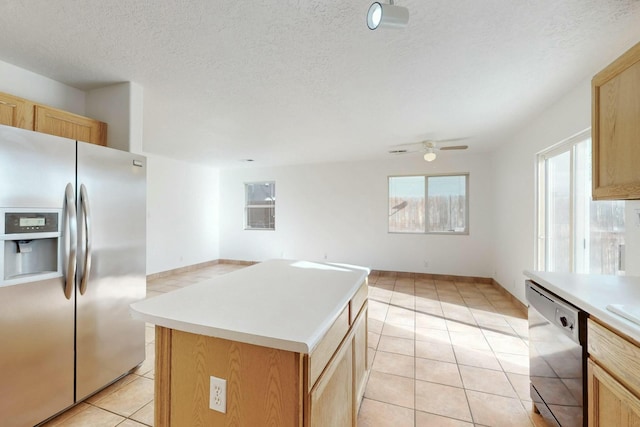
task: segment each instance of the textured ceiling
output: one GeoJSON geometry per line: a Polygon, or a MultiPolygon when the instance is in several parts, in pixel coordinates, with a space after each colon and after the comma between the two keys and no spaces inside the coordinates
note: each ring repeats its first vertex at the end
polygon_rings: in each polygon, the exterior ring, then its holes
{"type": "Polygon", "coordinates": [[[256,166],[282,164],[383,158],[392,145],[428,139],[466,138],[471,151],[489,150],[532,117],[640,39],[640,0],[399,0],[395,3],[409,8],[411,16],[407,29],[369,31],[364,20],[370,0],[277,1],[163,0],[0,0],[0,59],[83,90],[123,81],[133,81],[144,87],[145,151],[222,167],[238,167],[240,159],[253,158],[256,166]]]}

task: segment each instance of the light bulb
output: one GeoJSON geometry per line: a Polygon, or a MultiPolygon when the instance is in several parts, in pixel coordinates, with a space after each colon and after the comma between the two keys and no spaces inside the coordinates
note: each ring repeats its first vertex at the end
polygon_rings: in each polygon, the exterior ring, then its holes
{"type": "Polygon", "coordinates": [[[382,16],[382,7],[380,3],[374,1],[371,5],[368,11],[367,18],[367,24],[370,30],[376,29],[380,23],[382,16]]]}
{"type": "Polygon", "coordinates": [[[430,162],[436,159],[436,155],[434,152],[430,151],[430,152],[425,153],[424,158],[424,160],[430,162]]]}
{"type": "Polygon", "coordinates": [[[394,5],[392,0],[390,4],[375,2],[370,5],[367,15],[367,25],[370,30],[374,30],[378,28],[406,28],[409,18],[409,12],[407,8],[394,5]]]}

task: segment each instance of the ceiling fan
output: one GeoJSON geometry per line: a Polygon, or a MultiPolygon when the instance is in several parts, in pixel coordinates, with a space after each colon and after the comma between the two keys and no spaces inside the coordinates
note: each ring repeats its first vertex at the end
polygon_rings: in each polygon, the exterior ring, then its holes
{"type": "Polygon", "coordinates": [[[424,152],[424,160],[430,162],[436,159],[436,150],[464,150],[468,148],[468,145],[445,146],[439,146],[440,143],[444,143],[458,141],[466,139],[467,138],[454,138],[456,139],[438,140],[427,140],[414,143],[400,144],[394,147],[416,146],[420,146],[415,149],[398,149],[390,150],[389,153],[395,155],[407,154],[417,152],[424,152]]]}

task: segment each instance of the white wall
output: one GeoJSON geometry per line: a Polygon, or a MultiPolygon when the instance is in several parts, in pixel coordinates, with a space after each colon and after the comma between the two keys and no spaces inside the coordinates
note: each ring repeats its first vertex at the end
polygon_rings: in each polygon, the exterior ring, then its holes
{"type": "Polygon", "coordinates": [[[148,161],[147,180],[147,275],[220,258],[218,226],[219,211],[218,206],[218,170],[147,154],[148,161]]]}
{"type": "Polygon", "coordinates": [[[572,91],[538,117],[533,119],[530,124],[494,153],[493,160],[495,174],[492,186],[494,190],[495,238],[493,245],[495,265],[493,276],[496,281],[525,303],[523,269],[534,269],[535,225],[536,154],[541,151],[590,127],[591,98],[590,81],[583,81],[572,91]]]}
{"type": "Polygon", "coordinates": [[[220,258],[261,261],[279,257],[318,260],[359,264],[373,269],[489,277],[492,273],[492,212],[491,167],[488,154],[474,154],[462,152],[443,152],[434,163],[426,163],[420,155],[409,155],[382,161],[304,165],[273,168],[258,168],[220,171],[220,258]],[[388,176],[437,173],[470,172],[470,234],[466,236],[410,234],[391,234],[387,233],[388,209],[388,176]],[[276,184],[276,231],[244,230],[244,182],[275,180],[276,184]],[[423,266],[426,259],[429,265],[427,269],[423,266]]]}
{"type": "Polygon", "coordinates": [[[86,105],[86,115],[95,119],[108,123],[107,136],[107,146],[121,150],[142,154],[142,138],[143,124],[141,119],[143,107],[142,87],[134,82],[124,82],[88,91],[86,105]]]}
{"type": "Polygon", "coordinates": [[[85,115],[85,102],[86,94],[82,91],[63,84],[43,76],[15,66],[6,62],[0,61],[0,91],[13,95],[24,98],[81,115],[85,115]]]}

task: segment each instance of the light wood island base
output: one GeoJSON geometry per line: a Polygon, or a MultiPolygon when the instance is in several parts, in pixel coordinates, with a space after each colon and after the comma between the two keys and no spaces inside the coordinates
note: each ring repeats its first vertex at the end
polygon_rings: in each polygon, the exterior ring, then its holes
{"type": "MultiPolygon", "coordinates": [[[[156,326],[155,407],[155,425],[159,427],[202,426],[305,426],[355,426],[369,370],[367,354],[367,305],[365,300],[360,312],[313,384],[313,352],[309,355],[206,336],[156,326]],[[225,414],[209,409],[209,376],[227,379],[227,405],[225,414]]],[[[325,339],[334,338],[326,334],[325,339]]]]}
{"type": "Polygon", "coordinates": [[[365,281],[310,354],[277,349],[207,336],[156,326],[155,405],[155,426],[160,427],[236,426],[311,427],[319,426],[346,427],[356,426],[357,415],[369,371],[367,352],[367,285],[365,281]],[[220,413],[209,408],[210,375],[227,380],[226,413],[220,413]]]}

